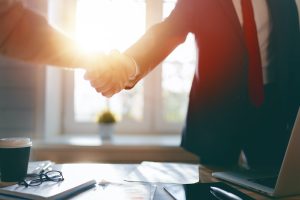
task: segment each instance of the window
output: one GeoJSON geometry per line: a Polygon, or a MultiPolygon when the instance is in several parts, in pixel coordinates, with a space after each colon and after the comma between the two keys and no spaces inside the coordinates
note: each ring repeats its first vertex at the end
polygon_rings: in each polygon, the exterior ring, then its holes
{"type": "MultiPolygon", "coordinates": [[[[122,133],[152,134],[161,133],[180,133],[184,121],[187,108],[188,95],[194,71],[196,54],[193,35],[189,35],[185,43],[181,45],[159,66],[144,79],[137,84],[132,90],[121,92],[108,99],[95,92],[88,82],[83,79],[84,71],[77,70],[74,72],[68,72],[65,77],[64,108],[64,133],[71,133],[86,132],[91,133],[96,132],[96,124],[94,123],[97,113],[108,107],[119,116],[120,121],[117,125],[117,132],[122,133]]],[[[170,13],[176,4],[176,0],[77,0],[76,5],[76,27],[75,36],[82,48],[92,51],[93,50],[108,52],[113,49],[117,49],[123,51],[139,38],[146,30],[150,25],[160,21],[170,13]]]]}

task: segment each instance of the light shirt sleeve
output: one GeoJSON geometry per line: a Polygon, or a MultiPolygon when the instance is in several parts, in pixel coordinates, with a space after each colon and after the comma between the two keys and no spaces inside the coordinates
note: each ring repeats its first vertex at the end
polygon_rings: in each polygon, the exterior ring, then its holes
{"type": "Polygon", "coordinates": [[[22,8],[23,7],[22,2],[15,0],[0,0],[0,47],[0,53],[6,40],[13,30],[14,28],[20,20],[23,14],[21,7],[22,8]]]}
{"type": "Polygon", "coordinates": [[[0,0],[0,47],[0,53],[2,56],[11,58],[34,64],[43,65],[50,65],[62,67],[74,68],[81,67],[81,68],[93,66],[97,64],[99,55],[101,53],[90,54],[80,51],[76,42],[65,34],[50,25],[45,17],[36,12],[27,8],[23,2],[18,0],[13,1],[11,0],[0,0]]]}
{"type": "Polygon", "coordinates": [[[22,3],[20,0],[0,0],[0,15],[2,12],[6,12],[10,7],[19,2],[22,3]]]}

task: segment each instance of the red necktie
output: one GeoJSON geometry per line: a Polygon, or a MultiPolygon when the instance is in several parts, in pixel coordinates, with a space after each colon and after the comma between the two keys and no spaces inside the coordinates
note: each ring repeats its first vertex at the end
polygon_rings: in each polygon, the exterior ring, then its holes
{"type": "Polygon", "coordinates": [[[255,106],[258,107],[263,103],[264,99],[264,93],[262,73],[262,68],[260,52],[258,41],[257,31],[254,16],[253,8],[251,0],[241,0],[242,9],[243,17],[243,24],[245,39],[246,44],[248,52],[248,59],[249,63],[248,67],[249,95],[251,103],[255,106]]]}

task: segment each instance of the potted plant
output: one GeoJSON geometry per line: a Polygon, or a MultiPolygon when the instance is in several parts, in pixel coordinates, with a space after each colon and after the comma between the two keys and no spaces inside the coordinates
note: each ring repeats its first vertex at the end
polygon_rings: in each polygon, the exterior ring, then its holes
{"type": "Polygon", "coordinates": [[[99,114],[96,121],[99,126],[99,130],[100,138],[105,141],[107,140],[111,140],[112,138],[113,133],[115,128],[115,124],[117,121],[115,114],[109,109],[106,110],[100,113],[99,114]]]}

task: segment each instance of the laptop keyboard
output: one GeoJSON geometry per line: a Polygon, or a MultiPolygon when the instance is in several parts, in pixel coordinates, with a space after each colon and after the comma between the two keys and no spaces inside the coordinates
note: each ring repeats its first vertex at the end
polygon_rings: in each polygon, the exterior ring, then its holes
{"type": "Polygon", "coordinates": [[[277,176],[273,176],[275,177],[268,177],[253,179],[249,179],[249,181],[260,184],[266,186],[270,187],[271,188],[275,188],[276,183],[277,179],[277,176]]]}

